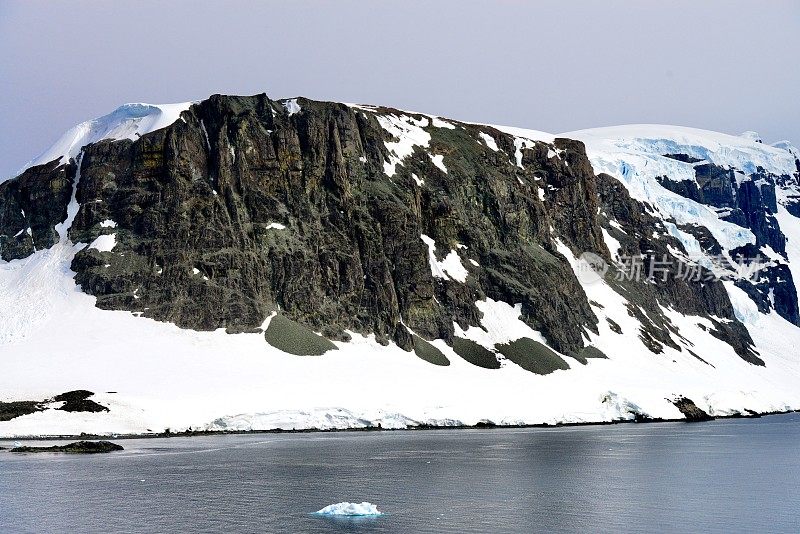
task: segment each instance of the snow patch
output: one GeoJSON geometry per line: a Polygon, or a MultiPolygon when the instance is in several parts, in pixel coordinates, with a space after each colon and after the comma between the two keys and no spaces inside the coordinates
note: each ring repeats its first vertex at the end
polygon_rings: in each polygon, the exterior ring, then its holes
{"type": "Polygon", "coordinates": [[[283,102],[283,105],[287,112],[289,116],[291,116],[301,111],[301,108],[297,101],[296,97],[283,102]]]}
{"type": "Polygon", "coordinates": [[[601,228],[602,233],[605,243],[609,250],[611,254],[612,258],[616,258],[621,247],[620,242],[612,236],[610,234],[605,228],[601,228]]]}
{"type": "Polygon", "coordinates": [[[287,227],[285,225],[275,222],[270,222],[266,227],[266,229],[272,229],[283,230],[287,227]]]}
{"type": "Polygon", "coordinates": [[[451,129],[455,129],[455,125],[440,118],[436,116],[431,116],[431,122],[433,127],[440,128],[451,129]]]}
{"type": "Polygon", "coordinates": [[[97,250],[101,252],[111,252],[116,245],[116,234],[112,233],[99,236],[90,244],[88,248],[97,250]]]}
{"type": "Polygon", "coordinates": [[[479,132],[479,135],[486,145],[489,148],[494,151],[499,151],[499,149],[494,138],[490,135],[483,132],[479,132]]]}
{"type": "Polygon", "coordinates": [[[443,155],[430,155],[429,153],[429,156],[434,165],[445,173],[447,173],[448,172],[446,167],[443,162],[443,155]]]}
{"type": "Polygon", "coordinates": [[[76,197],[78,184],[80,179],[83,154],[82,152],[77,156],[76,167],[76,173],[72,189],[71,198],[67,207],[67,218],[62,222],[55,226],[55,229],[59,236],[59,242],[67,242],[68,232],[72,225],[80,207],[76,197]]]}
{"type": "Polygon", "coordinates": [[[425,118],[419,119],[405,115],[380,115],[375,117],[383,129],[392,135],[395,141],[385,141],[384,143],[389,153],[389,161],[384,163],[384,171],[390,178],[396,174],[396,166],[413,153],[415,146],[428,147],[431,139],[431,135],[422,128],[429,126],[429,120],[425,118]]]}
{"type": "Polygon", "coordinates": [[[115,228],[117,227],[117,223],[115,221],[108,219],[106,219],[99,224],[103,228],[115,228]]]}
{"type": "Polygon", "coordinates": [[[461,259],[456,250],[451,250],[442,261],[438,261],[435,254],[436,246],[434,240],[425,234],[421,234],[421,239],[428,246],[429,254],[429,262],[432,274],[435,278],[452,279],[464,283],[468,275],[468,272],[461,262],[461,259]]]}

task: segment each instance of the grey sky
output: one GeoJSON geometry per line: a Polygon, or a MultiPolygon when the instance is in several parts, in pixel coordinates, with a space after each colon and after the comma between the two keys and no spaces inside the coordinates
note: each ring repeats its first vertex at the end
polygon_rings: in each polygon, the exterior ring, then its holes
{"type": "Polygon", "coordinates": [[[249,94],[264,92],[274,98],[300,95],[318,99],[383,104],[471,121],[513,125],[555,132],[605,125],[646,122],[684,125],[734,133],[753,128],[770,142],[788,137],[800,145],[800,1],[781,1],[511,1],[418,1],[152,2],[58,2],[0,1],[0,176],[10,175],[78,122],[104,114],[125,102],[165,103],[198,99],[214,93],[249,94]]]}

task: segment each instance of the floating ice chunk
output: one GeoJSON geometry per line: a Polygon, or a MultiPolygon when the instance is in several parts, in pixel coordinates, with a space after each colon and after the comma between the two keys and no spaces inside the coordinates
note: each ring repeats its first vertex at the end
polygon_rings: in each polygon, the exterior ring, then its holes
{"type": "Polygon", "coordinates": [[[116,245],[116,234],[106,234],[98,237],[89,245],[88,249],[95,249],[101,252],[109,252],[113,250],[116,245]]]}
{"type": "Polygon", "coordinates": [[[358,503],[344,502],[328,505],[315,513],[319,515],[352,517],[375,516],[383,515],[374,504],[367,502],[358,503]]]}

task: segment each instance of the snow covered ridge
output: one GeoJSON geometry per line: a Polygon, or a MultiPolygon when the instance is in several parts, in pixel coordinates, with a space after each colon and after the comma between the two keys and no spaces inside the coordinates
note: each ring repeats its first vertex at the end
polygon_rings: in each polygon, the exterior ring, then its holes
{"type": "MultiPolygon", "coordinates": [[[[782,147],[766,145],[755,140],[758,135],[748,131],[742,136],[738,136],[687,127],[645,124],[637,124],[581,130],[559,134],[561,136],[581,140],[587,145],[587,151],[598,154],[602,153],[608,156],[627,154],[635,154],[653,157],[648,161],[648,165],[656,165],[659,157],[668,154],[684,154],[725,167],[735,168],[747,174],[755,173],[760,167],[768,172],[778,175],[790,175],[796,172],[795,159],[789,151],[782,147]]],[[[679,179],[678,177],[667,175],[672,179],[679,179]]]]}
{"type": "Polygon", "coordinates": [[[47,163],[60,158],[60,163],[65,163],[71,158],[75,158],[83,146],[103,140],[118,140],[127,139],[134,140],[147,133],[169,126],[179,118],[181,113],[189,108],[195,102],[185,102],[173,104],[161,104],[131,103],[123,105],[107,115],[80,123],[66,132],[50,147],[19,170],[18,175],[30,167],[47,163]]]}

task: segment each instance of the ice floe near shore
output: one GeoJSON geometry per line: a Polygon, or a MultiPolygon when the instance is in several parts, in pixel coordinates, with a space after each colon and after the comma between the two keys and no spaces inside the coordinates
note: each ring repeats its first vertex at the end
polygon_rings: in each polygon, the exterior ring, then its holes
{"type": "Polygon", "coordinates": [[[344,502],[329,505],[316,512],[317,515],[348,517],[355,517],[378,516],[383,515],[374,504],[367,502],[358,503],[344,502]]]}

